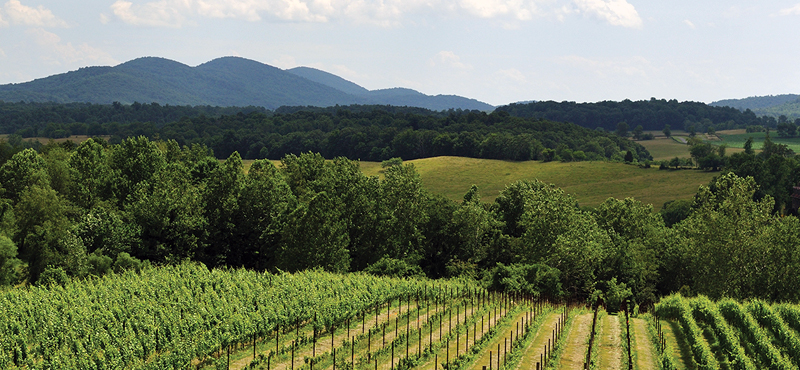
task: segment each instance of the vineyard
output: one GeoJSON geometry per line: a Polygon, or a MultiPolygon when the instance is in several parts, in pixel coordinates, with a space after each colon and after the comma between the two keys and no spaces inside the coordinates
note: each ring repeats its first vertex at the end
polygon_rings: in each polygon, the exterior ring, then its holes
{"type": "Polygon", "coordinates": [[[706,298],[666,297],[647,315],[624,311],[612,314],[599,307],[551,302],[538,297],[487,291],[467,281],[393,279],[361,274],[338,275],[318,271],[274,274],[237,270],[209,270],[199,265],[185,264],[179,266],[155,268],[45,288],[36,287],[0,292],[0,309],[7,314],[0,317],[0,369],[198,369],[341,370],[468,369],[797,369],[800,364],[800,307],[786,304],[771,305],[760,301],[742,303],[731,300],[713,302],[706,298]]]}

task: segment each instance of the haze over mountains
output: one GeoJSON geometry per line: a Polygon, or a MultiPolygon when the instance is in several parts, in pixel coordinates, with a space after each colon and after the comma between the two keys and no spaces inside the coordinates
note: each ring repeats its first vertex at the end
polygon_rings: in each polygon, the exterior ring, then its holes
{"type": "Polygon", "coordinates": [[[490,111],[495,107],[473,99],[452,95],[426,95],[411,89],[399,88],[376,90],[371,91],[335,75],[317,69],[302,67],[284,70],[251,60],[237,57],[222,57],[194,67],[163,58],[143,57],[112,67],[89,67],[24,83],[0,85],[0,101],[53,102],[60,103],[81,102],[107,104],[117,101],[124,104],[156,102],[160,104],[184,105],[239,106],[260,106],[270,109],[286,106],[324,106],[359,104],[373,104],[420,107],[435,110],[460,109],[490,111]]]}

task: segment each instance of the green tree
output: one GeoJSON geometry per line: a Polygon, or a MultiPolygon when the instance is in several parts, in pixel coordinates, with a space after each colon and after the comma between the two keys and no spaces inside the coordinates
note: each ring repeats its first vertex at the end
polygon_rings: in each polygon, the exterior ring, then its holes
{"type": "Polygon", "coordinates": [[[17,248],[13,241],[4,235],[0,235],[0,286],[8,285],[17,283],[20,278],[18,271],[22,261],[17,258],[17,248]]]}
{"type": "Polygon", "coordinates": [[[251,166],[242,189],[240,199],[241,221],[239,225],[241,234],[245,236],[245,241],[239,247],[240,263],[247,267],[262,270],[276,266],[275,257],[281,242],[281,236],[288,213],[297,207],[296,200],[289,186],[284,179],[283,173],[279,170],[268,160],[255,160],[251,166]]]}
{"type": "Polygon", "coordinates": [[[207,180],[203,195],[204,212],[208,225],[206,236],[205,249],[201,258],[209,266],[227,265],[242,266],[242,252],[233,248],[243,248],[245,236],[239,226],[242,222],[241,203],[240,198],[245,178],[242,160],[238,152],[233,152],[223,164],[215,169],[207,180]]]}
{"type": "Polygon", "coordinates": [[[751,137],[749,137],[744,144],[743,149],[744,147],[744,153],[750,155],[754,154],[753,147],[752,149],[753,142],[753,138],[751,137]]]}
{"type": "Polygon", "coordinates": [[[12,204],[18,201],[23,191],[32,186],[39,186],[40,188],[49,187],[50,181],[47,169],[47,163],[38,154],[34,149],[26,149],[13,155],[11,159],[4,163],[0,169],[0,182],[5,190],[4,197],[11,200],[12,204]]]}
{"type": "Polygon", "coordinates": [[[420,229],[427,221],[428,217],[425,212],[424,203],[426,194],[422,186],[420,175],[412,164],[407,164],[400,166],[393,166],[386,169],[384,175],[384,180],[381,184],[383,198],[381,200],[384,205],[386,220],[385,227],[388,232],[386,243],[387,247],[387,257],[406,260],[416,264],[422,256],[422,244],[424,237],[420,229]]]}
{"type": "Polygon", "coordinates": [[[666,137],[671,137],[671,127],[669,124],[665,124],[665,125],[662,131],[666,137]]]}
{"type": "Polygon", "coordinates": [[[638,125],[634,128],[633,133],[633,138],[637,140],[641,139],[643,134],[643,132],[644,130],[642,125],[638,125]]]}
{"type": "Polygon", "coordinates": [[[319,267],[332,272],[348,272],[350,268],[350,255],[347,249],[349,242],[346,225],[339,211],[335,199],[323,191],[310,198],[308,203],[302,203],[289,215],[282,234],[282,244],[278,256],[278,267],[284,270],[293,271],[319,267]]]}
{"type": "Polygon", "coordinates": [[[607,255],[607,259],[602,262],[598,278],[602,281],[609,281],[614,278],[632,290],[633,298],[640,303],[654,303],[656,299],[656,284],[658,280],[659,255],[663,254],[671,242],[670,231],[666,227],[660,215],[653,212],[653,207],[642,203],[631,198],[620,200],[611,197],[595,209],[594,216],[599,226],[610,236],[612,243],[607,255]]]}
{"type": "Polygon", "coordinates": [[[69,192],[69,199],[82,208],[87,209],[94,207],[97,202],[103,199],[109,199],[111,196],[110,186],[112,181],[112,174],[106,149],[99,143],[90,138],[77,147],[72,153],[69,159],[69,167],[72,172],[71,190],[69,192]]]}
{"type": "Polygon", "coordinates": [[[203,250],[203,242],[206,238],[208,222],[204,215],[204,204],[201,190],[193,184],[187,170],[179,163],[171,163],[163,166],[146,180],[139,181],[130,197],[125,209],[132,220],[141,230],[141,244],[131,254],[136,257],[158,262],[177,262],[194,257],[198,252],[203,250]]]}
{"type": "Polygon", "coordinates": [[[628,126],[627,122],[619,122],[617,125],[615,133],[619,136],[622,137],[627,137],[628,135],[629,126],[628,126]]]}
{"type": "Polygon", "coordinates": [[[113,185],[113,192],[116,196],[117,204],[120,205],[127,201],[128,196],[134,193],[138,184],[142,182],[150,180],[166,163],[163,155],[155,143],[143,136],[129,138],[123,141],[118,145],[114,146],[110,154],[110,167],[114,172],[112,180],[113,185]]]}
{"type": "Polygon", "coordinates": [[[757,187],[753,178],[741,178],[730,172],[717,178],[708,186],[701,186],[694,200],[695,211],[685,220],[675,226],[678,231],[688,242],[688,250],[691,273],[694,283],[693,290],[713,298],[730,297],[734,298],[755,297],[767,297],[773,292],[765,290],[762,282],[769,278],[764,274],[775,261],[766,233],[776,220],[771,213],[773,202],[772,198],[768,196],[758,201],[752,200],[757,187]]]}
{"type": "Polygon", "coordinates": [[[52,189],[35,185],[22,191],[19,202],[15,205],[14,212],[17,222],[18,231],[15,236],[14,241],[19,249],[19,256],[28,263],[29,282],[34,283],[38,280],[40,274],[49,266],[60,266],[71,276],[82,276],[87,272],[88,266],[85,246],[79,238],[71,232],[68,215],[71,211],[66,201],[52,189]]]}

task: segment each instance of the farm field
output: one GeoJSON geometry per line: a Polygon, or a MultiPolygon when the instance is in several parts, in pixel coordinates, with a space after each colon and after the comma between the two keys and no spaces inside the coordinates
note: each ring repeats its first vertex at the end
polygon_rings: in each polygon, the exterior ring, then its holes
{"type": "Polygon", "coordinates": [[[630,358],[635,369],[797,369],[800,364],[800,306],[788,304],[768,304],[758,300],[742,303],[728,299],[714,302],[704,297],[686,298],[677,295],[664,298],[652,311],[628,320],[625,313],[607,314],[601,306],[598,316],[581,304],[566,305],[519,294],[487,291],[473,284],[442,281],[384,278],[361,274],[341,275],[319,272],[274,275],[237,270],[208,270],[198,265],[187,264],[70,283],[60,287],[0,292],[0,307],[11,315],[0,317],[0,367],[7,369],[46,369],[122,368],[137,369],[362,369],[556,369],[582,369],[587,359],[591,369],[626,369],[630,358]],[[590,348],[591,330],[596,334],[590,348]]]}
{"type": "MultiPolygon", "coordinates": [[[[456,157],[438,157],[410,161],[406,163],[413,163],[421,175],[423,185],[432,192],[440,194],[459,202],[473,183],[479,187],[483,201],[492,202],[507,185],[521,179],[538,179],[547,183],[552,183],[561,188],[567,193],[574,195],[582,206],[597,206],[609,197],[620,198],[632,197],[646,204],[653,204],[657,211],[668,200],[687,199],[693,197],[699,186],[707,184],[717,173],[692,170],[666,171],[657,168],[643,169],[636,166],[610,162],[552,162],[544,163],[536,161],[516,162],[456,157]]],[[[379,164],[362,162],[361,169],[367,175],[378,175],[380,170],[379,164]]]]}
{"type": "MultiPolygon", "coordinates": [[[[743,148],[745,143],[749,138],[753,137],[753,149],[761,149],[763,145],[763,141],[766,136],[766,132],[746,133],[745,130],[730,130],[728,131],[721,131],[717,133],[723,143],[727,144],[730,148],[743,148]]],[[[792,150],[796,153],[800,153],[800,138],[786,138],[778,137],[774,130],[769,137],[774,143],[787,145],[792,150]]]]}
{"type": "MultiPolygon", "coordinates": [[[[403,163],[414,164],[421,177],[423,185],[431,192],[443,195],[455,201],[461,201],[473,183],[479,187],[483,201],[492,202],[507,185],[522,179],[531,180],[535,179],[554,184],[570,194],[574,195],[581,206],[596,206],[610,197],[621,199],[628,197],[632,197],[659,210],[664,203],[671,200],[692,198],[700,185],[705,185],[719,173],[694,170],[659,170],[657,166],[647,169],[621,163],[607,162],[544,162],[534,161],[518,162],[460,157],[436,157],[406,161],[403,163]]],[[[379,162],[360,162],[360,168],[366,176],[382,176],[382,169],[379,162]]],[[[245,159],[244,164],[246,172],[253,161],[245,159]]],[[[280,166],[280,161],[274,159],[275,166],[280,166]]]]}

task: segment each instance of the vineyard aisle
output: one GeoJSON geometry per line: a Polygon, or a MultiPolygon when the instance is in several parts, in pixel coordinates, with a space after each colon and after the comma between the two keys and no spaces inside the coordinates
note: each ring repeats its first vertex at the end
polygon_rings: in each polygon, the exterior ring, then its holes
{"type": "Polygon", "coordinates": [[[621,341],[621,333],[620,320],[618,315],[604,315],[599,323],[598,350],[598,357],[597,361],[600,369],[620,369],[622,352],[621,341]]]}
{"type": "Polygon", "coordinates": [[[547,344],[552,332],[555,328],[559,318],[559,312],[551,312],[545,319],[542,325],[538,329],[534,338],[526,348],[521,360],[515,370],[521,370],[536,369],[536,364],[540,362],[540,355],[544,353],[544,348],[547,344]]]}
{"type": "Polygon", "coordinates": [[[668,320],[661,320],[665,340],[670,343],[673,350],[672,354],[677,370],[689,369],[694,370],[694,362],[692,357],[691,350],[681,331],[680,326],[677,322],[668,320]]]}
{"type": "Polygon", "coordinates": [[[593,313],[587,313],[576,316],[571,326],[567,328],[568,329],[564,352],[562,352],[558,366],[559,369],[582,369],[586,358],[586,351],[588,347],[588,342],[591,330],[593,317],[593,313]]]}
{"type": "Polygon", "coordinates": [[[484,365],[489,369],[490,351],[492,352],[492,369],[497,369],[498,355],[497,349],[499,344],[501,349],[501,357],[506,353],[503,352],[504,341],[510,337],[510,330],[516,328],[517,322],[521,326],[528,310],[522,310],[515,315],[512,320],[501,326],[495,336],[483,350],[481,355],[473,363],[472,369],[481,370],[484,365]]]}
{"type": "MultiPolygon", "coordinates": [[[[493,326],[507,314],[507,312],[493,311],[489,305],[489,310],[485,315],[485,320],[482,320],[483,327],[479,326],[481,321],[480,317],[484,317],[484,314],[475,317],[478,324],[477,328],[486,335],[493,326]],[[492,326],[490,328],[490,322],[492,326]]],[[[435,355],[430,355],[424,363],[416,368],[424,370],[431,370],[438,369],[440,366],[435,363],[438,357],[439,364],[446,363],[446,359],[448,346],[443,345],[436,351],[435,355]]],[[[471,343],[473,337],[480,341],[483,335],[474,332],[476,326],[470,326],[471,331],[469,340],[471,343]]],[[[455,358],[456,351],[455,347],[458,343],[452,339],[449,346],[451,356],[455,358]]],[[[459,334],[459,342],[464,341],[460,346],[466,346],[466,331],[462,334],[459,334]]],[[[439,342],[440,338],[434,330],[433,339],[434,343],[439,342]]],[[[445,337],[449,334],[449,330],[445,326],[442,336],[445,337]]],[[[462,354],[465,352],[461,351],[458,353],[462,354]]],[[[474,313],[470,312],[471,317],[474,313]]]]}
{"type": "Polygon", "coordinates": [[[636,358],[636,365],[639,370],[653,370],[657,369],[657,366],[654,355],[654,348],[647,331],[647,323],[645,320],[638,318],[631,318],[632,327],[632,331],[635,337],[636,347],[635,346],[636,358]]]}
{"type": "MultiPolygon", "coordinates": [[[[294,364],[297,369],[305,363],[305,357],[312,357],[313,354],[320,355],[331,351],[331,338],[330,333],[323,333],[318,336],[315,350],[312,344],[308,344],[299,346],[295,354],[294,364]]],[[[252,345],[249,348],[246,346],[235,354],[231,354],[232,360],[229,369],[236,370],[242,369],[248,366],[253,360],[252,345]]],[[[416,308],[416,305],[408,305],[404,304],[402,308],[398,307],[394,307],[389,310],[389,318],[387,321],[386,309],[379,310],[378,319],[379,325],[387,322],[393,324],[396,317],[401,313],[405,313],[412,308],[416,308]]],[[[257,349],[259,353],[268,353],[275,350],[275,342],[268,339],[265,343],[259,343],[257,349]]],[[[334,334],[334,345],[340,344],[344,341],[348,339],[346,328],[338,328],[334,334]]],[[[291,360],[280,362],[277,360],[273,365],[275,370],[279,370],[291,368],[291,360]]],[[[364,321],[366,326],[365,330],[375,326],[375,314],[373,310],[364,321]]],[[[313,336],[313,331],[312,324],[310,323],[301,328],[301,336],[313,336]]],[[[360,322],[356,320],[351,327],[351,336],[357,335],[361,333],[361,327],[360,322]],[[355,327],[356,322],[360,325],[355,327]]],[[[295,336],[289,337],[284,334],[282,336],[288,338],[280,340],[281,346],[290,347],[295,336]]],[[[387,333],[387,337],[393,336],[394,332],[392,330],[391,334],[387,333]]]]}

